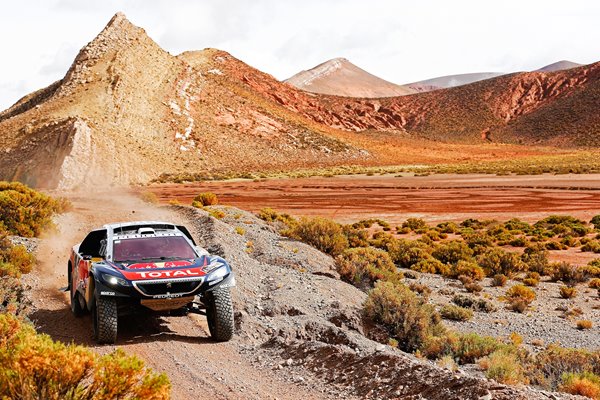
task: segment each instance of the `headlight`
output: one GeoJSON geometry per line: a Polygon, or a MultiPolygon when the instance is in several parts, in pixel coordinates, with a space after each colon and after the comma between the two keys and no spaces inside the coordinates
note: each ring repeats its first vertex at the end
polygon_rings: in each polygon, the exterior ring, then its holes
{"type": "Polygon", "coordinates": [[[224,277],[228,275],[230,272],[229,268],[225,265],[222,265],[222,266],[218,268],[213,271],[208,275],[207,280],[209,283],[209,285],[213,285],[219,282],[224,279],[224,277]]]}
{"type": "Polygon", "coordinates": [[[109,284],[115,286],[119,285],[122,286],[130,286],[130,283],[126,280],[122,278],[113,275],[107,274],[102,274],[103,280],[109,284]]]}

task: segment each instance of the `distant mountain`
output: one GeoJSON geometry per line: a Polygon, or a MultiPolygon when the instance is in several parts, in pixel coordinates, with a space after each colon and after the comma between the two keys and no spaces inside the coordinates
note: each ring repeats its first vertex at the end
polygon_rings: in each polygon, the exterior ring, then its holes
{"type": "Polygon", "coordinates": [[[551,72],[565,70],[582,66],[584,64],[580,64],[566,60],[562,60],[545,66],[535,71],[540,72],[551,72]]]}
{"type": "Polygon", "coordinates": [[[452,75],[444,76],[425,80],[407,84],[405,86],[413,89],[418,92],[425,92],[433,90],[455,87],[479,81],[496,77],[504,74],[505,73],[493,72],[484,72],[482,73],[471,73],[452,75]]]}
{"type": "Polygon", "coordinates": [[[285,81],[295,87],[309,92],[341,96],[371,98],[389,97],[405,95],[414,93],[415,91],[409,88],[386,81],[356,66],[344,58],[336,58],[325,62],[309,70],[300,72],[285,81]]]}

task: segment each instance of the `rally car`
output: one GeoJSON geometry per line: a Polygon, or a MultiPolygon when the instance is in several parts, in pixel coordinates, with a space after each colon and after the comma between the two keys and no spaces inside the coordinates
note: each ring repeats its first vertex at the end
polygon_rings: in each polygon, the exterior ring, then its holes
{"type": "Polygon", "coordinates": [[[98,343],[116,343],[119,316],[138,312],[142,309],[174,315],[184,315],[194,313],[206,315],[211,336],[218,341],[226,341],[232,338],[234,330],[233,310],[230,291],[235,284],[235,277],[228,263],[221,257],[212,255],[197,245],[186,228],[169,223],[153,221],[138,221],[125,223],[109,224],[90,232],[81,243],[73,247],[68,263],[68,285],[65,290],[70,292],[71,311],[78,317],[91,312],[93,323],[93,336],[98,343]]]}

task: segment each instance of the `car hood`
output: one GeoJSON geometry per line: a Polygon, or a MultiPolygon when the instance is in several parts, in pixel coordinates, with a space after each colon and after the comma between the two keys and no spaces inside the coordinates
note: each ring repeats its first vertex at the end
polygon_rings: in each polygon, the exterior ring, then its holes
{"type": "Polygon", "coordinates": [[[111,263],[114,267],[118,268],[125,278],[132,280],[161,279],[168,278],[197,278],[205,276],[215,268],[227,263],[222,258],[215,256],[203,256],[193,259],[187,259],[154,262],[122,263],[111,263]]]}

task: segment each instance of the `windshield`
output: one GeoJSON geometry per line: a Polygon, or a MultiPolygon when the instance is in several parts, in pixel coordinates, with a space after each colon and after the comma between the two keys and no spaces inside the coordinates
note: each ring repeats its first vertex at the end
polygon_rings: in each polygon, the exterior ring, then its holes
{"type": "Polygon", "coordinates": [[[167,236],[163,237],[149,237],[113,240],[113,258],[115,262],[132,261],[145,261],[171,259],[186,259],[195,258],[196,255],[191,245],[187,242],[185,238],[178,236],[167,236]]]}

